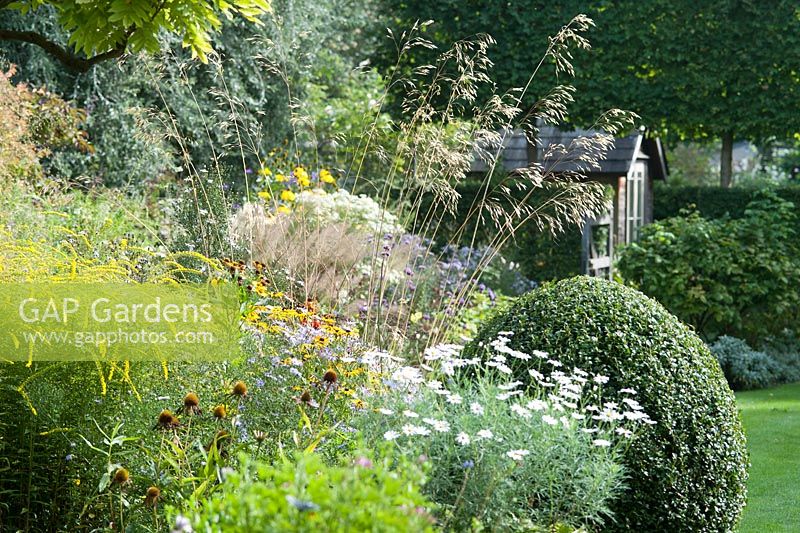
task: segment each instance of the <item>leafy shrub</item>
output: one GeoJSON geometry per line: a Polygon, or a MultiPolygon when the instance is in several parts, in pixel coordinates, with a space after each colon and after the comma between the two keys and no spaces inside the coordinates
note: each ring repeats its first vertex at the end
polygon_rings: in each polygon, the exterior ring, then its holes
{"type": "Polygon", "coordinates": [[[492,343],[491,358],[485,361],[461,358],[458,345],[440,345],[425,350],[425,373],[414,367],[397,368],[386,382],[392,393],[375,401],[380,407],[360,421],[368,441],[393,441],[405,456],[430,458],[431,468],[424,490],[442,509],[440,521],[458,531],[470,530],[474,521],[495,530],[531,531],[555,526],[598,527],[613,520],[609,505],[622,492],[624,472],[619,463],[620,456],[644,426],[652,422],[635,399],[635,391],[628,390],[620,406],[603,402],[609,393],[600,384],[603,376],[592,376],[578,368],[564,373],[556,360],[548,361],[549,368],[526,387],[509,377],[508,357],[538,357],[542,352],[520,353],[508,349],[509,333],[503,333],[492,343]],[[476,374],[474,382],[462,371],[467,368],[476,374]]]}
{"type": "Polygon", "coordinates": [[[727,336],[722,336],[709,347],[711,352],[717,359],[731,388],[735,390],[743,390],[765,388],[780,383],[784,381],[784,371],[783,366],[766,353],[754,350],[743,340],[727,336]]]}
{"type": "Polygon", "coordinates": [[[41,160],[51,155],[53,149],[66,146],[70,146],[85,152],[93,150],[86,139],[86,133],[80,128],[86,117],[85,112],[72,106],[57,96],[43,89],[32,89],[23,84],[14,84],[11,80],[17,69],[12,65],[8,72],[0,71],[0,123],[4,124],[0,132],[0,179],[17,178],[32,179],[42,176],[41,160]]]}
{"type": "Polygon", "coordinates": [[[408,461],[394,466],[392,459],[364,453],[336,466],[327,466],[317,454],[309,453],[298,457],[296,462],[286,460],[273,466],[244,459],[237,471],[228,473],[218,493],[206,501],[200,509],[192,511],[187,517],[176,517],[176,523],[184,524],[187,518],[196,531],[243,533],[258,531],[276,531],[295,532],[318,531],[338,532],[357,531],[388,532],[433,531],[432,520],[426,509],[429,505],[417,489],[422,478],[418,467],[408,461]]]}
{"type": "MultiPolygon", "coordinates": [[[[569,368],[573,366],[608,376],[611,389],[630,386],[638,391],[637,400],[656,423],[635,440],[624,456],[629,488],[612,506],[616,521],[608,529],[624,531],[728,531],[734,528],[745,502],[747,471],[747,456],[744,437],[733,396],[718,365],[699,338],[656,302],[627,287],[600,279],[577,277],[538,289],[521,298],[505,312],[486,323],[473,343],[466,348],[466,357],[475,356],[502,331],[514,331],[509,347],[530,353],[536,349],[545,351],[569,368]]],[[[537,357],[528,361],[514,360],[509,364],[518,380],[530,380],[529,371],[545,369],[547,363],[537,357]]]]}
{"type": "Polygon", "coordinates": [[[713,339],[722,334],[733,335],[752,342],[796,324],[800,302],[800,250],[795,239],[797,222],[794,205],[768,191],[759,193],[748,205],[743,218],[707,220],[694,213],[661,221],[643,228],[640,240],[623,248],[618,262],[619,272],[627,282],[660,302],[680,319],[692,325],[705,339],[713,339]]]}
{"type": "Polygon", "coordinates": [[[766,338],[759,347],[763,351],[783,366],[784,380],[787,382],[795,382],[800,381],[800,339],[794,331],[788,329],[780,333],[766,338]]]}

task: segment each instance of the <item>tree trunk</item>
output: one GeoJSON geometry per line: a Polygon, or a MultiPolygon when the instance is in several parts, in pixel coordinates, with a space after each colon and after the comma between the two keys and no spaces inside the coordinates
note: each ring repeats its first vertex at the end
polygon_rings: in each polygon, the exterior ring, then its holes
{"type": "Polygon", "coordinates": [[[734,143],[733,133],[729,131],[722,134],[722,144],[720,166],[720,184],[722,188],[730,188],[732,179],[733,141],[734,143]]]}

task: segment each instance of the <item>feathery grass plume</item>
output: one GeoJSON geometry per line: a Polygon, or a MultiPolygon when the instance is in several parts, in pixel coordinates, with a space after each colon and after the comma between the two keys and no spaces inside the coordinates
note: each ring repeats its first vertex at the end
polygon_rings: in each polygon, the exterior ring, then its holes
{"type": "MultiPolygon", "coordinates": [[[[165,111],[159,115],[169,137],[181,148],[187,196],[197,200],[196,223],[200,228],[212,219],[215,232],[222,216],[208,211],[212,196],[224,199],[229,237],[222,247],[234,254],[236,246],[244,245],[246,255],[266,264],[264,275],[272,280],[294,278],[301,294],[290,295],[296,300],[325,299],[344,311],[357,293],[367,302],[360,334],[367,343],[394,351],[404,351],[411,316],[421,297],[414,284],[396,282],[393,250],[397,245],[391,213],[419,244],[398,271],[421,271],[420,282],[434,270],[424,267],[441,258],[446,245],[466,244],[473,250],[468,260],[478,265],[467,281],[430,311],[435,323],[424,343],[433,346],[445,338],[452,321],[449,317],[463,308],[487,266],[520,230],[558,233],[604,211],[608,203],[603,186],[584,180],[585,172],[597,167],[613,142],[613,136],[632,128],[636,115],[614,109],[600,115],[590,135],[576,138],[567,145],[549,144],[538,162],[509,174],[502,167],[503,148],[511,135],[523,133],[532,145],[538,145],[539,127],[565,124],[575,88],[561,83],[538,99],[529,93],[533,81],[549,65],[557,77],[573,76],[572,50],[590,48],[585,34],[594,23],[584,15],[577,15],[554,35],[525,85],[499,94],[492,89],[490,49],[496,42],[485,33],[455,43],[430,64],[413,67],[407,77],[400,76],[409,51],[416,47],[435,48],[421,36],[430,22],[418,23],[398,36],[390,33],[397,51],[396,67],[382,94],[371,103],[361,131],[354,134],[352,159],[344,164],[338,182],[353,195],[364,192],[376,200],[384,212],[369,232],[349,232],[334,224],[323,224],[301,210],[285,219],[257,200],[248,161],[256,162],[253,168],[266,168],[262,133],[244,120],[243,103],[232,97],[225,81],[223,62],[212,56],[218,87],[215,93],[223,120],[206,124],[208,134],[222,132],[227,143],[216,152],[236,152],[241,159],[239,182],[243,182],[246,204],[234,216],[224,174],[215,160],[203,171],[195,161],[164,96],[165,111]],[[459,187],[469,179],[476,157],[484,162],[487,170],[478,180],[477,194],[463,212],[459,187]],[[392,135],[386,136],[386,106],[390,88],[401,87],[405,95],[400,106],[403,116],[391,123],[392,135]],[[366,175],[367,161],[382,161],[383,175],[366,175]],[[457,216],[456,228],[447,228],[447,220],[457,216]],[[480,235],[487,235],[488,242],[480,242],[480,235]]],[[[277,37],[269,43],[273,58],[258,57],[267,72],[283,81],[290,103],[291,135],[286,146],[288,168],[311,163],[310,168],[323,168],[315,124],[281,59],[288,53],[279,31],[291,31],[276,18],[277,37]]],[[[203,249],[212,249],[211,243],[202,242],[203,249]]]]}

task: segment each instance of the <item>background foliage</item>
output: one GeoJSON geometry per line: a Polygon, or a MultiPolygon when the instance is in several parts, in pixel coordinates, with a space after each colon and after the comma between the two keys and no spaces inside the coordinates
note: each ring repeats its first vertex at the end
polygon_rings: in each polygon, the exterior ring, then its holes
{"type": "Polygon", "coordinates": [[[772,192],[763,191],[756,194],[745,209],[742,218],[703,218],[697,213],[686,213],[644,227],[639,241],[628,245],[621,250],[618,265],[621,276],[643,292],[655,298],[685,322],[692,325],[705,339],[713,339],[722,334],[737,336],[752,342],[796,326],[799,297],[800,265],[796,238],[797,220],[794,204],[782,199],[772,192]]]}

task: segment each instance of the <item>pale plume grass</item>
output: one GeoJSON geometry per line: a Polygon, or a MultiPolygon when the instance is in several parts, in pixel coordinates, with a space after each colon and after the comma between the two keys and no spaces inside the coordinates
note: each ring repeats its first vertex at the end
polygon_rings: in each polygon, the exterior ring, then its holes
{"type": "MultiPolygon", "coordinates": [[[[488,34],[461,41],[439,55],[432,64],[415,68],[408,77],[390,77],[363,130],[354,141],[356,155],[343,167],[343,181],[352,193],[365,191],[416,235],[418,246],[404,267],[417,271],[439,256],[442,245],[466,243],[476,250],[481,234],[489,235],[470,281],[477,281],[490,261],[521,231],[548,231],[556,234],[604,211],[608,205],[602,185],[584,180],[585,173],[597,167],[617,135],[631,129],[636,116],[616,109],[601,114],[593,126],[594,134],[572,140],[568,145],[548,145],[539,162],[507,174],[502,167],[503,147],[510,135],[521,132],[535,145],[541,125],[564,125],[575,89],[562,83],[531,105],[530,86],[545,65],[552,64],[557,76],[572,76],[572,50],[590,48],[584,34],[594,23],[586,16],[578,15],[553,36],[525,86],[483,98],[480,88],[492,88],[490,50],[495,41],[488,34]],[[455,214],[461,197],[457,187],[469,178],[472,161],[478,155],[489,168],[480,179],[478,193],[460,217],[457,229],[444,233],[443,220],[455,214]],[[379,126],[391,90],[401,87],[404,94],[402,120],[393,123],[393,143],[384,143],[379,126]],[[370,158],[386,163],[383,176],[365,176],[365,162],[370,158]]],[[[265,257],[276,269],[290,271],[304,282],[297,300],[326,295],[332,308],[349,305],[351,297],[341,299],[342,291],[366,287],[367,310],[361,331],[364,341],[392,350],[401,350],[410,314],[419,296],[403,284],[390,291],[380,224],[372,235],[355,235],[342,229],[324,228],[300,214],[289,224],[264,222],[269,214],[251,210],[231,216],[235,234],[250,236],[251,257],[265,257]],[[357,262],[368,262],[368,279],[358,281],[344,273],[355,271],[357,262]]],[[[259,128],[244,121],[240,102],[231,96],[224,82],[224,63],[212,57],[219,82],[218,101],[226,113],[224,123],[206,126],[226,133],[231,142],[218,150],[238,153],[249,201],[250,183],[245,169],[248,158],[262,164],[262,155],[272,147],[262,147],[259,128]]],[[[295,162],[321,167],[314,122],[304,113],[302,102],[294,96],[291,80],[282,65],[286,45],[279,39],[268,42],[272,54],[257,59],[266,72],[282,79],[291,103],[295,162]]],[[[168,111],[159,115],[171,137],[181,148],[187,180],[194,191],[192,200],[201,204],[210,201],[204,187],[222,187],[222,174],[216,161],[212,162],[214,176],[201,176],[189,155],[174,118],[168,111]]],[[[468,298],[476,283],[464,283],[449,301],[442,300],[430,312],[439,319],[426,343],[435,345],[445,337],[450,320],[443,310],[458,308],[468,298]]],[[[410,49],[435,47],[420,35],[429,22],[418,23],[399,36],[390,33],[397,50],[397,67],[403,64],[410,49]]]]}

